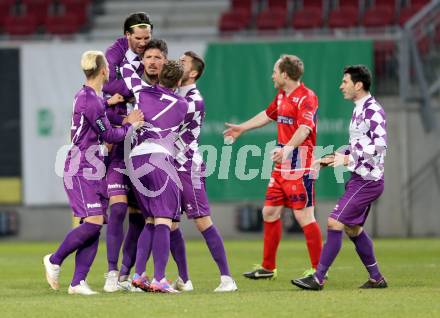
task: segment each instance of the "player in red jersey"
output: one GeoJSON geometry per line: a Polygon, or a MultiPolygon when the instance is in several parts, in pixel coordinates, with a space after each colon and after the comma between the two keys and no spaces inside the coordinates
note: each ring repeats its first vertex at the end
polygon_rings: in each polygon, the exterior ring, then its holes
{"type": "Polygon", "coordinates": [[[276,264],[276,254],[282,233],[281,214],[284,207],[290,208],[304,233],[312,267],[306,274],[314,273],[318,264],[322,247],[322,238],[320,229],[314,217],[314,182],[312,165],[313,159],[313,149],[316,144],[316,125],[318,102],[317,96],[300,81],[304,71],[304,66],[301,59],[292,55],[282,55],[275,63],[272,76],[275,88],[279,90],[275,97],[266,109],[247,121],[237,125],[228,123],[224,124],[229,128],[224,131],[225,140],[233,141],[246,131],[264,126],[273,121],[277,121],[278,139],[278,146],[273,152],[272,159],[275,163],[266,193],[265,203],[263,208],[264,232],[264,241],[263,262],[251,271],[244,273],[245,277],[253,279],[262,279],[273,278],[277,277],[276,264]]]}

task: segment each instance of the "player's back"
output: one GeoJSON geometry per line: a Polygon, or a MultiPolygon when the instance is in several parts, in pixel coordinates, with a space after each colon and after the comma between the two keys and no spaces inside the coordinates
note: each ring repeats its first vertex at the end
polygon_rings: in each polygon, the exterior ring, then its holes
{"type": "Polygon", "coordinates": [[[104,105],[102,97],[97,95],[95,91],[90,87],[84,85],[75,96],[72,115],[71,136],[72,147],[67,156],[65,164],[65,171],[69,171],[69,167],[72,161],[79,165],[78,173],[84,169],[82,168],[96,168],[95,164],[91,163],[87,159],[86,155],[93,155],[98,151],[99,160],[103,161],[103,144],[98,132],[94,129],[95,125],[99,125],[101,119],[96,115],[104,111],[104,105]]]}
{"type": "Polygon", "coordinates": [[[194,84],[183,88],[183,90],[178,93],[185,98],[188,103],[188,110],[184,120],[183,128],[179,132],[179,138],[176,143],[177,150],[178,152],[176,158],[180,170],[186,170],[191,169],[192,161],[198,166],[203,164],[203,160],[198,150],[199,141],[201,129],[205,116],[205,106],[203,98],[194,84]]]}
{"type": "Polygon", "coordinates": [[[96,113],[95,109],[104,109],[104,105],[102,97],[98,96],[94,90],[87,86],[83,86],[75,96],[72,115],[71,138],[71,142],[82,150],[86,149],[92,145],[96,145],[100,144],[98,133],[94,130],[90,121],[92,118],[94,113],[96,113]]]}
{"type": "Polygon", "coordinates": [[[174,153],[173,144],[178,136],[178,132],[184,120],[188,110],[188,103],[184,98],[174,93],[172,89],[165,88],[159,85],[145,87],[140,91],[137,106],[143,113],[145,124],[141,129],[139,129],[136,136],[135,145],[138,145],[146,141],[150,143],[156,143],[166,147],[170,153],[174,153]]]}

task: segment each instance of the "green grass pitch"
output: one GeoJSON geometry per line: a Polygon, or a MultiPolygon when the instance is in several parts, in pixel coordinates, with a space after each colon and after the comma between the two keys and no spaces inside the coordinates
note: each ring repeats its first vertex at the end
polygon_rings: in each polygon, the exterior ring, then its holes
{"type": "MultiPolygon", "coordinates": [[[[61,289],[58,293],[50,290],[45,280],[41,256],[54,250],[58,243],[21,243],[6,241],[0,242],[0,317],[123,317],[266,317],[315,317],[358,317],[421,317],[425,318],[440,317],[440,239],[384,239],[375,241],[376,252],[381,269],[388,280],[390,287],[384,290],[358,290],[358,286],[366,280],[367,276],[350,241],[345,240],[342,251],[331,269],[328,283],[322,292],[310,292],[302,291],[291,285],[290,280],[299,276],[309,263],[303,238],[285,236],[281,243],[278,255],[278,279],[274,281],[250,281],[242,277],[241,273],[251,268],[252,264],[261,260],[262,241],[225,241],[231,268],[239,288],[235,293],[219,294],[211,292],[219,283],[218,272],[203,241],[188,241],[187,247],[190,275],[196,290],[190,293],[174,295],[142,293],[124,293],[102,294],[90,297],[67,295],[67,289],[72,275],[73,257],[69,257],[63,265],[61,276],[61,289]]],[[[105,244],[101,243],[96,260],[87,280],[93,289],[102,290],[106,261],[105,244]]],[[[176,278],[176,269],[171,257],[167,275],[170,280],[176,278]]],[[[147,269],[151,274],[151,264],[147,269]]]]}

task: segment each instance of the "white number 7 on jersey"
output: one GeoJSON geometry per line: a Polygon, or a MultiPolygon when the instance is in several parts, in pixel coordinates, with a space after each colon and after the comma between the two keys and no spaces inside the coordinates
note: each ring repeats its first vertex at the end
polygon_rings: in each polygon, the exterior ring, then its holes
{"type": "Polygon", "coordinates": [[[167,106],[160,112],[152,118],[152,120],[156,120],[157,119],[172,107],[177,101],[177,99],[171,96],[164,94],[162,94],[160,98],[161,101],[164,100],[170,101],[170,104],[167,106]]]}

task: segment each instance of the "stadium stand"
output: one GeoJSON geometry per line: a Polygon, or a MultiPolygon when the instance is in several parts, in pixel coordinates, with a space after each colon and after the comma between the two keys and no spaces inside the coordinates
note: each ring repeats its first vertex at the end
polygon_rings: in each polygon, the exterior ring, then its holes
{"type": "Polygon", "coordinates": [[[312,0],[307,2],[301,3],[300,4],[297,0],[294,4],[294,9],[291,26],[295,29],[306,29],[321,28],[323,25],[323,16],[325,13],[323,3],[323,1],[312,0]]]}
{"type": "Polygon", "coordinates": [[[5,34],[9,36],[31,36],[37,34],[72,34],[78,32],[87,25],[92,1],[88,0],[5,0],[0,2],[0,26],[5,34]]]}

